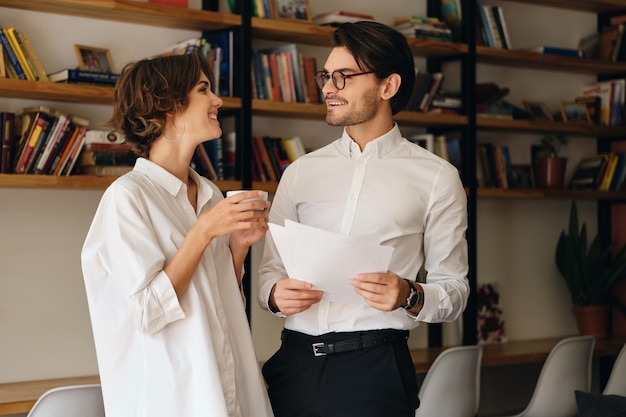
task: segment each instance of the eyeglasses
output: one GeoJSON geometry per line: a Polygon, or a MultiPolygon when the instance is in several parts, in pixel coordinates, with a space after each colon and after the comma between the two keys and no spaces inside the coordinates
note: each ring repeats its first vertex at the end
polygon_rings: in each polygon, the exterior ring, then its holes
{"type": "Polygon", "coordinates": [[[322,89],[331,78],[334,86],[337,90],[341,90],[345,88],[346,79],[361,75],[369,74],[375,71],[360,72],[362,73],[347,74],[347,75],[340,71],[336,70],[330,74],[325,71],[318,71],[314,78],[319,88],[322,89]]]}

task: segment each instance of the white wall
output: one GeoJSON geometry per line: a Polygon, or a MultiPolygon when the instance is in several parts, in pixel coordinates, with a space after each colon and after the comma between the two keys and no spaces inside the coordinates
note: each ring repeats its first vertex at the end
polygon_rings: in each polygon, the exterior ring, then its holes
{"type": "MultiPolygon", "coordinates": [[[[0,189],[0,383],[25,380],[96,374],[97,369],[79,265],[79,251],[102,191],[74,190],[0,189]]],[[[575,334],[576,329],[569,310],[569,295],[554,266],[553,257],[556,238],[567,222],[569,200],[481,200],[478,204],[479,249],[478,274],[480,282],[494,282],[499,285],[510,341],[575,334]]],[[[109,48],[117,69],[127,62],[158,52],[161,48],[198,34],[194,32],[0,8],[0,26],[15,26],[29,36],[47,70],[51,72],[75,65],[73,43],[109,48]]],[[[574,48],[579,38],[595,31],[595,17],[587,14],[502,2],[514,46],[521,47],[544,44],[574,48]],[[555,26],[554,21],[569,23],[555,26]]],[[[510,101],[519,105],[522,99],[543,100],[554,110],[560,100],[571,100],[591,77],[486,66],[478,67],[478,81],[492,80],[511,88],[510,101]]],[[[341,135],[339,129],[326,126],[324,122],[262,118],[255,118],[253,134],[300,135],[308,146],[320,146],[341,135]]],[[[267,359],[277,347],[282,321],[260,310],[252,299],[252,330],[259,358],[267,359]]],[[[424,13],[423,5],[415,6],[405,0],[359,1],[358,8],[372,13],[382,22],[390,24],[395,15],[424,13]]],[[[539,136],[480,132],[479,140],[507,143],[511,148],[514,163],[528,163],[530,143],[538,143],[539,136]]],[[[45,104],[90,117],[94,126],[107,119],[110,109],[106,106],[58,103],[45,104]]],[[[564,153],[570,157],[569,174],[580,156],[594,151],[593,140],[574,138],[564,153]]],[[[354,9],[357,3],[349,1],[311,0],[312,14],[336,8],[354,9]]],[[[580,217],[586,220],[591,232],[595,231],[595,206],[593,202],[579,202],[580,217]]],[[[0,109],[18,111],[24,107],[43,103],[36,101],[0,98],[0,109]]],[[[418,347],[426,345],[425,329],[419,329],[411,335],[411,344],[418,347]]],[[[446,327],[446,344],[454,344],[458,338],[454,325],[446,327]]],[[[308,47],[318,58],[322,67],[326,49],[308,47]]],[[[253,263],[259,264],[260,246],[253,253],[253,263]]],[[[403,128],[405,135],[420,130],[403,128]]],[[[454,76],[450,74],[448,83],[453,86],[454,76]]],[[[419,69],[426,70],[422,60],[419,69]]]]}

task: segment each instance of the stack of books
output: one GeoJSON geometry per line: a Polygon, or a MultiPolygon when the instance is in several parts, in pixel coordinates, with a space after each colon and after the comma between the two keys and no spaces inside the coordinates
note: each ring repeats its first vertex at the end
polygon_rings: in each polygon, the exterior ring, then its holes
{"type": "Polygon", "coordinates": [[[394,28],[409,38],[418,38],[449,42],[453,40],[453,33],[452,31],[445,22],[433,17],[410,16],[396,18],[394,21],[394,28]]]}
{"type": "Polygon", "coordinates": [[[368,21],[373,21],[375,20],[374,16],[370,14],[360,13],[350,11],[342,10],[336,10],[332,11],[326,12],[317,15],[313,17],[313,23],[319,25],[329,26],[336,27],[342,23],[349,22],[356,22],[365,20],[368,21]]]}
{"type": "Polygon", "coordinates": [[[111,131],[96,129],[91,129],[86,132],[85,144],[78,158],[78,173],[86,175],[107,176],[118,176],[131,171],[138,156],[132,150],[131,145],[126,143],[124,138],[121,134],[111,131]]]}
{"type": "Polygon", "coordinates": [[[88,84],[104,86],[114,86],[120,76],[119,74],[93,71],[87,71],[76,69],[65,69],[48,74],[49,81],[53,82],[77,84],[88,84]]]}

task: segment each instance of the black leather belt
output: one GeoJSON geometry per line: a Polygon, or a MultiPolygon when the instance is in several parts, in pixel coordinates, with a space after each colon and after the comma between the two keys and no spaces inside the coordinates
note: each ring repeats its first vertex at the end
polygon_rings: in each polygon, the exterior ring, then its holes
{"type": "Polygon", "coordinates": [[[408,338],[409,332],[402,330],[377,330],[356,332],[334,333],[330,333],[319,336],[311,336],[286,329],[281,333],[281,339],[288,347],[292,346],[298,348],[308,350],[313,352],[314,356],[324,356],[330,354],[346,352],[380,346],[395,341],[408,338]]]}

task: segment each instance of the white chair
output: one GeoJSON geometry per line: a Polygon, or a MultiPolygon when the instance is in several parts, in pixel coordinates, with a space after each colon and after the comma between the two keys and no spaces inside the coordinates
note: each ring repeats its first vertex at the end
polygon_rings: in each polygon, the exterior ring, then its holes
{"type": "Polygon", "coordinates": [[[591,387],[591,372],[593,351],[595,344],[595,336],[576,336],[563,339],[556,344],[551,351],[542,368],[529,404],[524,411],[511,417],[572,417],[577,415],[577,406],[575,396],[575,390],[589,392],[591,387]]]}
{"type": "Polygon", "coordinates": [[[472,417],[476,415],[479,407],[480,387],[480,372],[482,357],[482,346],[473,345],[448,348],[439,354],[427,372],[419,392],[420,406],[416,411],[415,417],[431,417],[435,416],[456,417],[472,417]]]}
{"type": "Polygon", "coordinates": [[[51,389],[44,393],[36,402],[26,417],[105,417],[101,388],[100,384],[87,384],[85,385],[66,386],[51,389]]]}
{"type": "Polygon", "coordinates": [[[613,365],[609,379],[603,391],[603,395],[613,395],[626,396],[626,344],[624,344],[613,365]]]}

